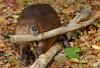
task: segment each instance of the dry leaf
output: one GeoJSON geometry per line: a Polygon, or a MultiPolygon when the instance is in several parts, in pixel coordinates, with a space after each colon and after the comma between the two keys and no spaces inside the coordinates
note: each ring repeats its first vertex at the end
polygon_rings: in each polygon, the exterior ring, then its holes
{"type": "Polygon", "coordinates": [[[16,0],[11,0],[7,1],[9,0],[4,0],[7,6],[8,6],[14,9],[18,8],[18,3],[17,5],[16,0]]]}
{"type": "Polygon", "coordinates": [[[7,21],[5,17],[1,17],[0,20],[0,24],[4,22],[8,22],[7,21]]]}
{"type": "Polygon", "coordinates": [[[100,46],[96,45],[92,45],[92,48],[97,49],[99,49],[100,51],[100,46]]]}

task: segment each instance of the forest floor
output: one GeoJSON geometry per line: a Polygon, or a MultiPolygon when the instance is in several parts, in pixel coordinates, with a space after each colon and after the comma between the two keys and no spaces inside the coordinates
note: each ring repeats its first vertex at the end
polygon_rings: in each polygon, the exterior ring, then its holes
{"type": "MultiPolygon", "coordinates": [[[[70,20],[74,18],[77,13],[78,13],[84,8],[88,6],[91,7],[91,16],[93,13],[97,13],[95,12],[100,11],[100,0],[4,0],[0,0],[0,68],[22,68],[22,66],[20,66],[20,54],[16,51],[13,48],[14,44],[10,43],[10,42],[7,35],[10,34],[11,36],[14,32],[14,28],[17,22],[17,18],[19,17],[20,13],[26,6],[37,3],[46,3],[52,5],[57,12],[61,21],[62,26],[63,25],[68,24],[70,20]]],[[[53,62],[48,65],[48,68],[100,68],[100,18],[93,22],[97,24],[92,24],[86,27],[75,31],[68,35],[69,34],[66,34],[68,39],[68,46],[72,47],[76,47],[80,49],[77,58],[75,56],[73,59],[72,55],[70,58],[68,57],[69,55],[65,57],[60,55],[56,58],[54,58],[53,62]]],[[[65,54],[67,52],[62,51],[61,53],[65,54]]],[[[88,16],[87,19],[80,21],[84,21],[90,18],[88,16]]],[[[75,55],[77,54],[72,54],[75,55]]],[[[64,49],[66,49],[65,47],[64,49]]]]}

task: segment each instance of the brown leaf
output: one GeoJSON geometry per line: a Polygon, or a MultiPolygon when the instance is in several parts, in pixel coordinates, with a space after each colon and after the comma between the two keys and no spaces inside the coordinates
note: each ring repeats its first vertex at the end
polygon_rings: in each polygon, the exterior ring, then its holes
{"type": "Polygon", "coordinates": [[[7,6],[12,7],[10,8],[17,9],[18,7],[18,3],[17,5],[16,0],[4,0],[7,6]]]}

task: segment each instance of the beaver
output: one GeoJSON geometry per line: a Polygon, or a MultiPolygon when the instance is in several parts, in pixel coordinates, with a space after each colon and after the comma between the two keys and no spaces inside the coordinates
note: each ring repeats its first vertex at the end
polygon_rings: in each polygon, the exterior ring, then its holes
{"type": "MultiPolygon", "coordinates": [[[[46,32],[52,30],[61,26],[61,24],[58,16],[56,12],[53,7],[48,4],[33,4],[35,5],[31,5],[27,7],[24,9],[23,10],[20,15],[18,19],[17,24],[16,23],[14,34],[17,35],[27,35],[29,34],[38,35],[36,34],[46,32]]],[[[58,37],[56,37],[58,36],[54,37],[44,40],[42,40],[38,42],[36,42],[37,45],[35,49],[35,54],[36,56],[34,57],[37,57],[41,54],[45,53],[52,45],[53,44],[57,41],[58,37]]],[[[26,48],[31,48],[30,47],[32,43],[33,45],[32,41],[30,42],[19,42],[18,44],[22,46],[23,46],[24,51],[23,49],[22,52],[22,57],[24,57],[24,59],[26,55],[27,56],[26,59],[27,58],[30,59],[28,58],[30,54],[31,56],[32,54],[33,53],[27,50],[30,50],[26,48]],[[25,50],[26,49],[26,52],[25,50]],[[31,53],[28,53],[29,52],[31,53]]],[[[28,60],[27,63],[29,63],[28,60]]]]}

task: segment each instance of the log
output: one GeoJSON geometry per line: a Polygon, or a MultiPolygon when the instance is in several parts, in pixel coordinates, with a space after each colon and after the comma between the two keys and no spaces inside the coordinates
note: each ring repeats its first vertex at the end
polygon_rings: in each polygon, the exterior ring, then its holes
{"type": "Polygon", "coordinates": [[[45,68],[47,65],[58,52],[61,51],[62,47],[62,44],[58,43],[55,43],[47,52],[39,56],[39,60],[38,58],[29,68],[45,68]]]}
{"type": "Polygon", "coordinates": [[[89,20],[85,22],[82,22],[78,24],[77,22],[81,21],[80,20],[88,15],[89,15],[89,14],[91,10],[90,8],[86,8],[83,10],[74,17],[75,18],[71,20],[67,26],[60,27],[56,29],[46,32],[38,34],[37,36],[29,35],[15,35],[9,36],[12,38],[10,38],[12,42],[21,41],[37,41],[49,38],[59,35],[64,34],[68,32],[70,32],[76,30],[80,28],[85,27],[89,25],[97,18],[98,18],[98,16],[100,16],[100,15],[97,16],[96,14],[93,18],[92,18],[89,20]]]}

